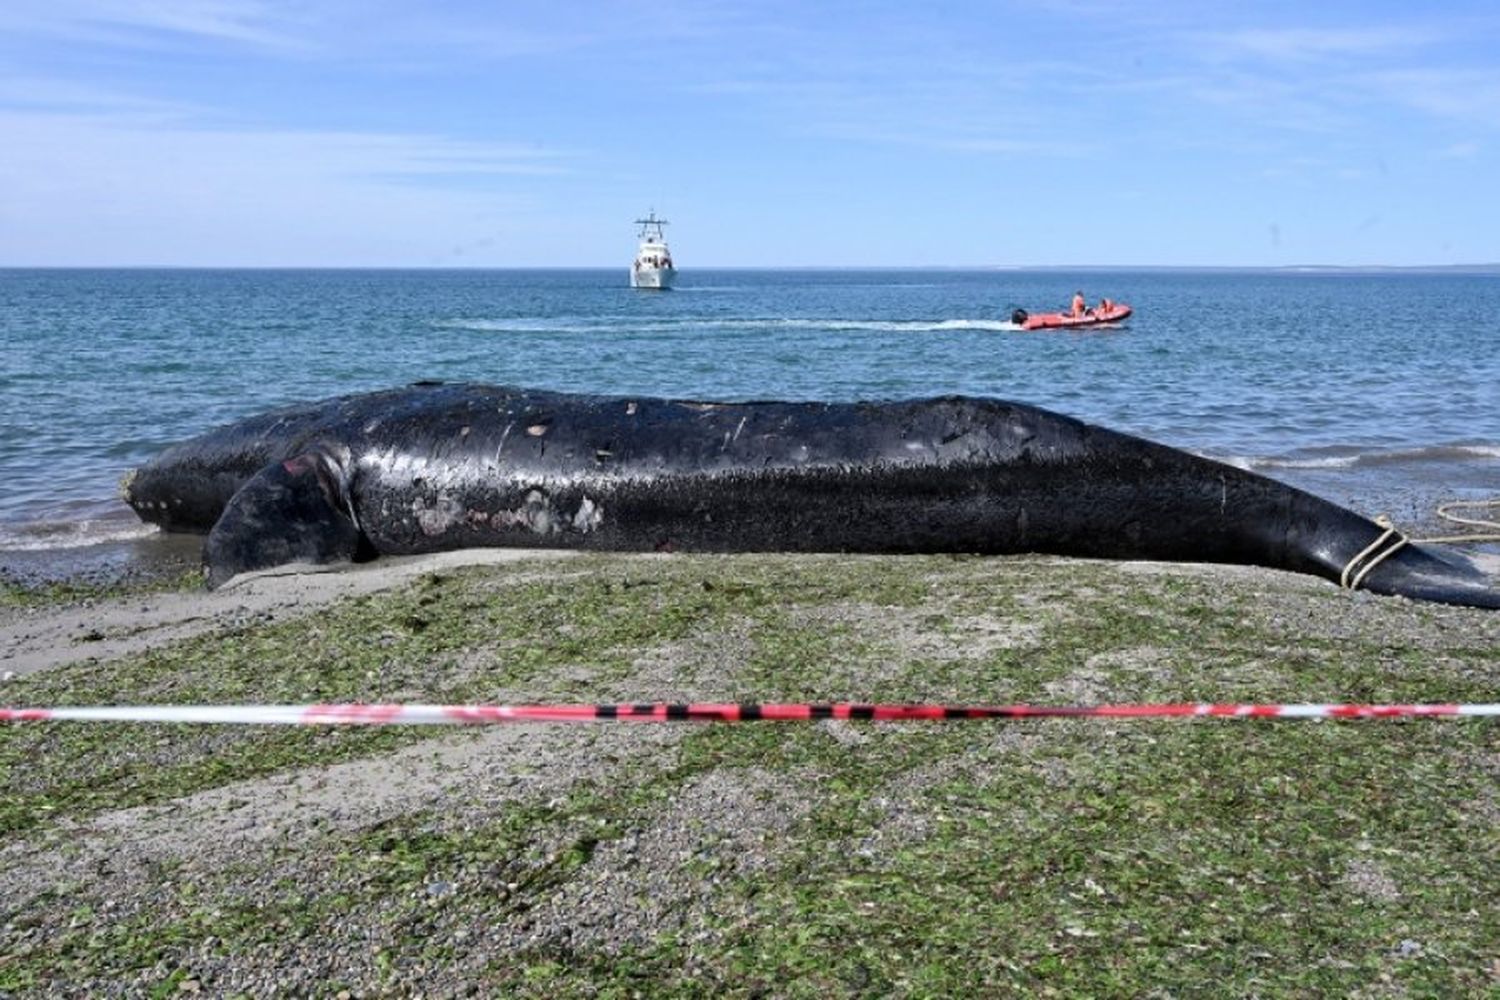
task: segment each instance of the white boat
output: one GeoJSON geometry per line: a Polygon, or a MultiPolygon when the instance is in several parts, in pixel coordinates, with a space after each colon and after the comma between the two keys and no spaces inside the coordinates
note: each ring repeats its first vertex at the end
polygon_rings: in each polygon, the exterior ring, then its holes
{"type": "Polygon", "coordinates": [[[676,275],[670,252],[662,233],[662,227],[667,224],[667,220],[657,218],[653,211],[644,219],[637,219],[636,224],[641,227],[639,232],[640,242],[631,270],[631,285],[636,288],[653,289],[667,289],[671,287],[676,275]]]}

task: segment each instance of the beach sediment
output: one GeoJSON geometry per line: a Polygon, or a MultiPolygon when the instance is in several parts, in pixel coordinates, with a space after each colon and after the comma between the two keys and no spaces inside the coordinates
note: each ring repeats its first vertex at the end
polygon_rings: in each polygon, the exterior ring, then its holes
{"type": "MultiPolygon", "coordinates": [[[[463,731],[37,725],[1,729],[0,992],[59,995],[161,991],[592,995],[618,993],[789,995],[815,988],[849,994],[1144,991],[1481,993],[1500,980],[1500,894],[1489,875],[1500,863],[1500,728],[1482,720],[1319,724],[1175,720],[904,725],[530,726],[463,731]]],[[[6,607],[0,615],[0,654],[29,671],[0,687],[5,704],[112,703],[882,700],[979,702],[1246,701],[1493,701],[1500,678],[1500,614],[1341,592],[1317,580],[1250,568],[1025,558],[468,554],[250,579],[212,594],[182,588],[6,607]]]]}

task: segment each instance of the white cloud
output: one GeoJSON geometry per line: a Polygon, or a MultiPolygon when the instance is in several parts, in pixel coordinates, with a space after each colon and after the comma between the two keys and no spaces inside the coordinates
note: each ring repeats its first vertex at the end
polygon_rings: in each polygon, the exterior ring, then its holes
{"type": "Polygon", "coordinates": [[[1494,127],[1500,127],[1500,71],[1442,67],[1444,68],[1396,69],[1366,75],[1365,84],[1389,101],[1439,117],[1475,121],[1494,127]]]}
{"type": "Polygon", "coordinates": [[[1370,27],[1245,29],[1231,32],[1212,32],[1194,36],[1195,43],[1207,52],[1256,56],[1275,61],[1302,61],[1343,56],[1376,56],[1405,51],[1444,40],[1445,32],[1432,25],[1391,25],[1370,27]]]}
{"type": "Polygon", "coordinates": [[[1453,144],[1439,151],[1438,156],[1445,159],[1467,159],[1478,155],[1482,148],[1479,143],[1471,141],[1465,141],[1453,144]]]}
{"type": "Polygon", "coordinates": [[[0,163],[0,263],[207,264],[392,264],[431,261],[456,245],[493,236],[503,214],[528,211],[527,180],[564,171],[566,156],[530,146],[456,141],[432,136],[363,133],[211,130],[159,126],[126,118],[0,111],[0,131],[10,142],[0,163]]]}
{"type": "Polygon", "coordinates": [[[206,112],[206,108],[177,101],[152,99],[91,83],[53,77],[12,75],[0,77],[0,111],[7,109],[41,110],[74,113],[120,115],[141,124],[179,122],[206,112]]]}
{"type": "Polygon", "coordinates": [[[306,49],[307,43],[300,33],[301,19],[286,7],[258,0],[10,0],[0,11],[0,27],[12,33],[58,38],[79,42],[121,46],[153,45],[174,39],[223,42],[241,46],[279,50],[306,49]]]}
{"type": "Polygon", "coordinates": [[[625,0],[593,0],[564,4],[511,4],[484,6],[403,3],[398,0],[321,0],[313,5],[287,0],[5,0],[0,5],[0,35],[110,48],[195,49],[216,45],[258,55],[377,60],[383,64],[441,65],[455,59],[479,64],[521,56],[541,56],[585,50],[620,53],[655,48],[667,53],[685,41],[726,36],[757,24],[753,16],[711,3],[661,8],[625,0]]]}
{"type": "Polygon", "coordinates": [[[1188,81],[1182,92],[1186,98],[1219,106],[1253,127],[1321,133],[1354,141],[1391,129],[1403,118],[1449,119],[1500,127],[1500,77],[1490,60],[1478,64],[1472,61],[1495,42],[1495,22],[1437,16],[1429,20],[1325,27],[1279,26],[1222,31],[1180,31],[1170,34],[1171,44],[1179,48],[1188,81]]]}

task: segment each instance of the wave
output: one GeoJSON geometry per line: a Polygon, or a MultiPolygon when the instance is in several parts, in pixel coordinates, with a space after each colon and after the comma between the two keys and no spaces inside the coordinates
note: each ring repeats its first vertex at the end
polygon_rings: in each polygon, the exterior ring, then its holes
{"type": "Polygon", "coordinates": [[[79,521],[54,521],[0,524],[0,551],[21,552],[37,552],[81,548],[111,543],[138,541],[161,533],[156,525],[140,523],[126,523],[111,519],[88,519],[79,521]]]}
{"type": "Polygon", "coordinates": [[[984,319],[911,320],[907,321],[850,319],[759,318],[718,319],[618,316],[592,321],[575,319],[549,320],[532,318],[496,320],[478,319],[458,319],[434,321],[435,328],[508,333],[547,334],[589,334],[636,331],[669,332],[704,329],[860,331],[887,333],[914,333],[971,331],[994,332],[1016,332],[1022,328],[1008,320],[984,319]]]}
{"type": "Polygon", "coordinates": [[[1361,450],[1350,448],[1326,448],[1329,453],[1276,456],[1217,456],[1217,460],[1251,471],[1274,469],[1314,470],[1325,469],[1354,469],[1434,463],[1469,462],[1478,459],[1500,459],[1500,444],[1443,444],[1429,446],[1380,450],[1361,450]]]}

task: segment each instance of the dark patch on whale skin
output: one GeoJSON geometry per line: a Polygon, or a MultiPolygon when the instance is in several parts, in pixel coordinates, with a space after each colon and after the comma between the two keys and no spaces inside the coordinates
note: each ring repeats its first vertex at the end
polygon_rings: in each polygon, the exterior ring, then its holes
{"type": "MultiPolygon", "coordinates": [[[[433,383],[285,408],[221,428],[167,450],[133,474],[124,492],[141,517],[171,530],[214,531],[208,559],[213,585],[235,573],[290,561],[333,561],[365,554],[409,554],[479,546],[567,547],[605,550],[1046,553],[1074,556],[1255,564],[1337,579],[1346,562],[1381,533],[1367,518],[1274,480],[1021,403],[960,397],[864,403],[708,402],[567,394],[468,384],[433,383]],[[306,485],[291,506],[274,481],[238,495],[261,471],[306,454],[316,455],[321,504],[306,485]]],[[[1377,568],[1363,584],[1374,592],[1498,608],[1500,597],[1468,563],[1409,545],[1377,568]]]]}

